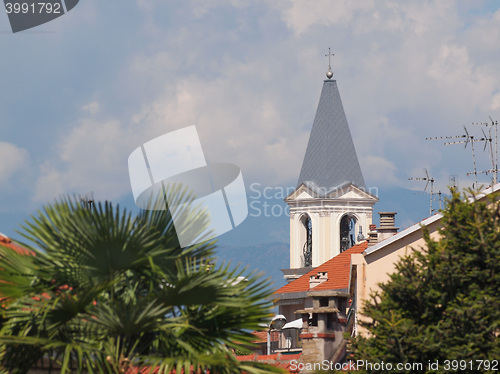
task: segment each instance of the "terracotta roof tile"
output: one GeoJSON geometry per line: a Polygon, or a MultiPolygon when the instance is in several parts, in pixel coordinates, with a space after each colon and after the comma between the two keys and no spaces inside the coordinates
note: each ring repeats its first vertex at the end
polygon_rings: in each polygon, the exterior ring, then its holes
{"type": "Polygon", "coordinates": [[[309,282],[310,276],[315,275],[319,272],[327,272],[328,276],[327,280],[312,289],[316,291],[323,290],[329,290],[344,289],[348,288],[350,271],[351,255],[361,253],[367,248],[367,243],[366,241],[352,247],[329,260],[297,279],[289,283],[275,291],[275,294],[310,291],[309,282]]]}
{"type": "MultiPolygon", "coordinates": [[[[252,342],[255,343],[261,343],[266,342],[267,344],[267,331],[254,331],[253,330],[252,335],[254,335],[256,339],[252,342]]],[[[271,331],[270,338],[270,342],[275,342],[279,340],[278,333],[277,331],[271,331]]]]}
{"type": "Polygon", "coordinates": [[[278,355],[276,352],[275,354],[267,355],[258,355],[256,358],[257,361],[267,361],[272,360],[274,361],[278,359],[278,355]]]}
{"type": "Polygon", "coordinates": [[[5,235],[0,233],[0,245],[11,249],[20,254],[29,255],[35,255],[35,253],[29,250],[18,245],[13,243],[11,239],[5,235]]]}
{"type": "Polygon", "coordinates": [[[287,359],[286,360],[290,361],[294,359],[298,360],[300,358],[301,354],[301,352],[298,353],[292,354],[282,354],[281,357],[282,361],[283,360],[287,359]]]}
{"type": "Polygon", "coordinates": [[[292,371],[291,364],[292,360],[300,358],[301,353],[291,354],[276,353],[271,355],[256,355],[236,356],[238,361],[253,361],[257,362],[266,363],[278,367],[287,371],[290,373],[298,373],[299,371],[296,366],[292,371]]]}
{"type": "Polygon", "coordinates": [[[290,373],[297,373],[299,372],[297,364],[296,366],[295,364],[295,368],[296,369],[292,370],[290,361],[285,363],[279,363],[274,366],[276,366],[282,369],[286,370],[290,373]]]}

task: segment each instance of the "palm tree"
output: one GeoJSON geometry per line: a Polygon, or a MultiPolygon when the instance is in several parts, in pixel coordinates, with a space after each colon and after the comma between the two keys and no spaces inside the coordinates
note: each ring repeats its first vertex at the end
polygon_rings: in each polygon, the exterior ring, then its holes
{"type": "MultiPolygon", "coordinates": [[[[44,208],[22,226],[20,233],[27,242],[22,244],[34,253],[28,257],[0,247],[0,291],[1,299],[0,362],[8,372],[24,373],[43,357],[64,372],[72,370],[77,372],[124,373],[155,366],[161,372],[208,369],[212,372],[227,373],[241,372],[258,373],[275,370],[269,367],[247,362],[238,362],[232,353],[232,349],[248,346],[253,338],[249,332],[258,328],[269,319],[270,314],[268,298],[270,294],[269,284],[253,273],[246,274],[241,270],[231,270],[228,265],[217,265],[214,255],[214,242],[206,242],[186,248],[179,245],[169,210],[149,210],[135,216],[109,203],[98,204],[93,210],[83,208],[74,200],[66,198],[44,208]]],[[[198,216],[191,217],[202,230],[207,218],[198,216]]]]}

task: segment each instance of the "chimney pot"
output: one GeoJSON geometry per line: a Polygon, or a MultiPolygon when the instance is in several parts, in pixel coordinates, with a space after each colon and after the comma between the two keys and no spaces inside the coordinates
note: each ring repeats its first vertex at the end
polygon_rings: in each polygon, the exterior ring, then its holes
{"type": "Polygon", "coordinates": [[[374,245],[378,242],[378,233],[375,231],[370,231],[369,233],[368,242],[367,246],[370,247],[374,245]]]}
{"type": "Polygon", "coordinates": [[[393,228],[395,225],[395,218],[396,212],[379,212],[380,218],[380,228],[384,228],[389,227],[393,228]]]}
{"type": "Polygon", "coordinates": [[[312,275],[311,274],[309,283],[310,285],[310,289],[311,289],[322,283],[327,280],[328,280],[328,273],[326,272],[318,272],[317,275],[312,275]]]}
{"type": "Polygon", "coordinates": [[[395,218],[396,212],[379,212],[380,218],[380,226],[376,229],[380,234],[380,240],[383,240],[394,235],[398,232],[398,227],[395,227],[395,218]]]}

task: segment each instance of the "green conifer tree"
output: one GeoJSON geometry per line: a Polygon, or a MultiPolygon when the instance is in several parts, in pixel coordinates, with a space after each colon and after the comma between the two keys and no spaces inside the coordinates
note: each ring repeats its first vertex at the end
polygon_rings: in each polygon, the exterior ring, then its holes
{"type": "Polygon", "coordinates": [[[359,337],[353,341],[353,359],[371,362],[410,363],[424,363],[424,370],[419,372],[441,372],[454,371],[464,373],[486,372],[494,366],[500,371],[500,207],[498,193],[479,200],[472,191],[469,196],[463,196],[453,191],[443,215],[440,241],[435,241],[425,232],[426,248],[414,248],[412,254],[401,259],[388,283],[381,285],[381,291],[372,295],[371,303],[366,303],[364,308],[365,320],[362,324],[369,332],[369,336],[359,337]],[[428,365],[439,361],[439,370],[435,371],[436,366],[428,365]]]}

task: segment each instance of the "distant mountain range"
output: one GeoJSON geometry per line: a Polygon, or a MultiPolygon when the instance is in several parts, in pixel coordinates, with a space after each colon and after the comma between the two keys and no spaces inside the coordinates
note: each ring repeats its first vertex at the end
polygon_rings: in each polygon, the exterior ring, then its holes
{"type": "MultiPolygon", "coordinates": [[[[281,196],[266,198],[262,195],[258,198],[256,193],[249,193],[249,214],[245,221],[237,227],[218,238],[218,245],[217,254],[220,260],[246,266],[251,270],[262,272],[264,276],[269,277],[277,288],[285,283],[281,269],[289,268],[289,219],[287,206],[281,196]]],[[[374,206],[374,223],[378,225],[378,212],[385,211],[397,211],[396,224],[402,230],[429,216],[429,195],[418,195],[413,191],[401,188],[381,188],[378,192],[380,201],[374,206]]],[[[4,211],[0,213],[0,232],[17,239],[22,239],[14,232],[24,220],[30,216],[26,212],[4,211]]],[[[133,212],[138,212],[131,195],[119,201],[120,206],[125,207],[133,212]]],[[[434,207],[439,208],[438,202],[434,202],[434,207]]]]}
{"type": "MultiPolygon", "coordinates": [[[[281,270],[289,267],[289,217],[287,213],[287,207],[282,198],[256,199],[249,197],[249,215],[243,223],[233,230],[219,237],[217,250],[220,260],[229,261],[233,264],[239,263],[253,270],[261,271],[272,280],[275,287],[279,287],[285,284],[281,270]]],[[[378,212],[391,211],[397,212],[396,219],[396,225],[402,230],[428,217],[429,213],[429,195],[418,195],[413,191],[401,188],[386,188],[378,191],[380,201],[374,206],[374,223],[378,225],[378,212]]],[[[434,201],[434,207],[438,209],[439,203],[434,201]]]]}

